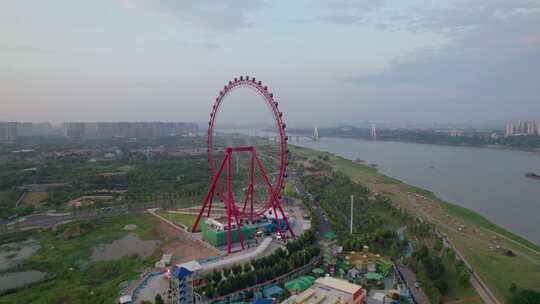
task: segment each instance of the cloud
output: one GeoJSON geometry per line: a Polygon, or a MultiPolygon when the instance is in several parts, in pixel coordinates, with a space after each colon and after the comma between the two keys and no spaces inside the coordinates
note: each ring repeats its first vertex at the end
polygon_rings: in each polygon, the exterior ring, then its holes
{"type": "Polygon", "coordinates": [[[540,63],[540,59],[536,54],[540,40],[540,11],[533,8],[540,8],[540,3],[535,7],[530,5],[530,1],[516,1],[514,5],[509,5],[503,1],[498,1],[503,4],[499,7],[494,6],[494,0],[483,1],[477,0],[473,2],[467,1],[471,4],[471,11],[467,10],[464,5],[445,10],[431,11],[432,15],[424,13],[423,21],[415,22],[415,28],[421,28],[425,30],[440,30],[453,36],[451,43],[441,48],[435,48],[421,49],[393,61],[390,68],[370,76],[348,78],[352,80],[360,80],[380,83],[385,82],[389,84],[396,82],[405,83],[426,83],[435,84],[439,78],[443,78],[439,85],[463,82],[464,78],[448,81],[445,76],[450,76],[462,69],[486,68],[478,72],[491,74],[499,67],[514,69],[527,67],[527,63],[535,65],[540,63]],[[507,13],[506,17],[501,17],[500,12],[507,13]],[[489,5],[480,6],[481,2],[489,3],[489,5]],[[435,69],[440,73],[430,73],[435,69]],[[515,12],[520,12],[518,16],[515,12]]]}
{"type": "Polygon", "coordinates": [[[395,98],[395,94],[387,96],[386,91],[396,92],[401,90],[405,93],[399,98],[401,103],[413,105],[419,104],[444,110],[450,102],[455,110],[454,115],[483,115],[479,112],[471,114],[470,111],[485,111],[484,115],[494,109],[498,109],[497,115],[525,116],[535,111],[540,112],[538,77],[540,66],[540,3],[533,1],[518,0],[512,1],[477,0],[465,2],[460,1],[450,8],[437,10],[425,10],[420,13],[422,17],[407,25],[413,30],[436,31],[450,38],[449,43],[439,48],[420,49],[394,60],[387,69],[368,75],[359,75],[345,78],[345,80],[365,89],[377,88],[381,92],[380,99],[395,98]],[[415,91],[424,92],[418,95],[415,91]],[[423,94],[429,92],[434,94],[423,94]]]}
{"type": "Polygon", "coordinates": [[[55,53],[55,51],[38,47],[22,45],[0,44],[0,53],[6,53],[27,54],[48,54],[55,53]]]}
{"type": "Polygon", "coordinates": [[[376,22],[373,13],[384,7],[386,4],[386,0],[362,0],[358,1],[350,0],[315,0],[311,2],[313,8],[319,11],[317,17],[313,18],[312,21],[321,21],[334,24],[345,25],[363,25],[376,22]]]}
{"type": "Polygon", "coordinates": [[[201,0],[194,1],[188,0],[124,0],[127,4],[145,8],[159,13],[168,18],[191,24],[191,25],[209,30],[227,32],[234,31],[239,29],[253,26],[253,22],[250,19],[250,15],[262,7],[262,0],[240,1],[223,1],[201,0]]]}

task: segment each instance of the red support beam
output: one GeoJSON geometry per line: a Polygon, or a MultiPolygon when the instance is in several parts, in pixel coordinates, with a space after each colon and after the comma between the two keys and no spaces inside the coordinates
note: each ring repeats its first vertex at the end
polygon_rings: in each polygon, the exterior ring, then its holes
{"type": "Polygon", "coordinates": [[[203,202],[203,204],[202,208],[201,208],[196,220],[192,227],[192,231],[196,231],[196,229],[199,223],[201,217],[208,203],[210,202],[210,208],[209,206],[208,216],[210,213],[211,203],[213,199],[215,189],[218,182],[220,176],[224,168],[225,162],[226,162],[226,158],[224,158],[221,163],[219,168],[216,172],[214,176],[208,193],[203,202]]]}
{"type": "Polygon", "coordinates": [[[227,254],[230,255],[231,251],[231,210],[233,202],[233,199],[231,189],[231,165],[230,163],[231,153],[229,149],[227,149],[226,160],[227,158],[227,196],[226,203],[227,221],[227,225],[228,229],[227,234],[227,254]]]}
{"type": "MultiPolygon", "coordinates": [[[[278,197],[272,186],[272,185],[266,173],[262,164],[262,162],[258,156],[255,149],[254,149],[253,153],[254,153],[256,159],[262,175],[269,188],[269,192],[271,193],[273,199],[272,200],[275,204],[273,207],[277,206],[280,211],[282,215],[282,217],[290,233],[292,238],[295,239],[295,235],[292,229],[282,208],[278,197]]],[[[276,215],[276,221],[277,219],[277,213],[276,215]]],[[[281,223],[278,223],[278,227],[279,225],[281,223]]]]}

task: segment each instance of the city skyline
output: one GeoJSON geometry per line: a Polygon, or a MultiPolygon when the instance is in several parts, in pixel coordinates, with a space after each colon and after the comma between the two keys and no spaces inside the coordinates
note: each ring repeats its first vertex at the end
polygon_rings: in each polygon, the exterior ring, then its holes
{"type": "MultiPolygon", "coordinates": [[[[207,104],[215,99],[216,91],[232,77],[247,75],[263,80],[276,95],[287,115],[286,120],[308,124],[324,124],[370,120],[380,122],[414,121],[421,122],[490,121],[533,120],[540,114],[539,92],[535,72],[539,69],[540,35],[540,5],[538,1],[522,0],[517,1],[459,0],[431,3],[420,1],[395,2],[349,1],[301,1],[293,3],[281,1],[252,1],[247,4],[178,1],[173,3],[164,1],[124,0],[125,1],[55,2],[4,1],[0,6],[0,16],[5,25],[0,30],[3,40],[0,44],[1,120],[32,121],[64,121],[66,116],[75,121],[205,121],[208,116],[207,104]]],[[[240,104],[252,101],[251,95],[237,96],[240,104]]],[[[260,115],[250,115],[256,122],[260,115]]]]}

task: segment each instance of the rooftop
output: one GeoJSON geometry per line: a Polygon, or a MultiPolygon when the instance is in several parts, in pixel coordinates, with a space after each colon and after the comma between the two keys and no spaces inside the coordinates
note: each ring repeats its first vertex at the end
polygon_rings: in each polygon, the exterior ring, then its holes
{"type": "Polygon", "coordinates": [[[192,261],[177,265],[178,268],[185,268],[191,272],[196,272],[202,269],[202,266],[196,261],[194,260],[192,261]]]}
{"type": "Polygon", "coordinates": [[[316,280],[315,283],[323,285],[351,294],[357,293],[356,292],[361,289],[361,286],[347,282],[348,281],[338,279],[331,277],[321,277],[316,280]]]}

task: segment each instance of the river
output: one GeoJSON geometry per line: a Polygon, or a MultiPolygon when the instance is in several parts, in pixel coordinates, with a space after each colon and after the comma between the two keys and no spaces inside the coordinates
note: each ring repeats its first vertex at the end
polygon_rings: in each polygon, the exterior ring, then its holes
{"type": "Polygon", "coordinates": [[[540,245],[540,180],[524,177],[527,171],[540,171],[540,154],[530,152],[481,148],[433,145],[398,142],[372,141],[342,138],[323,138],[317,143],[309,139],[292,137],[291,144],[302,146],[339,155],[353,160],[359,158],[370,164],[376,163],[380,172],[408,183],[434,192],[440,198],[478,212],[493,222],[535,243],[540,245]]]}

